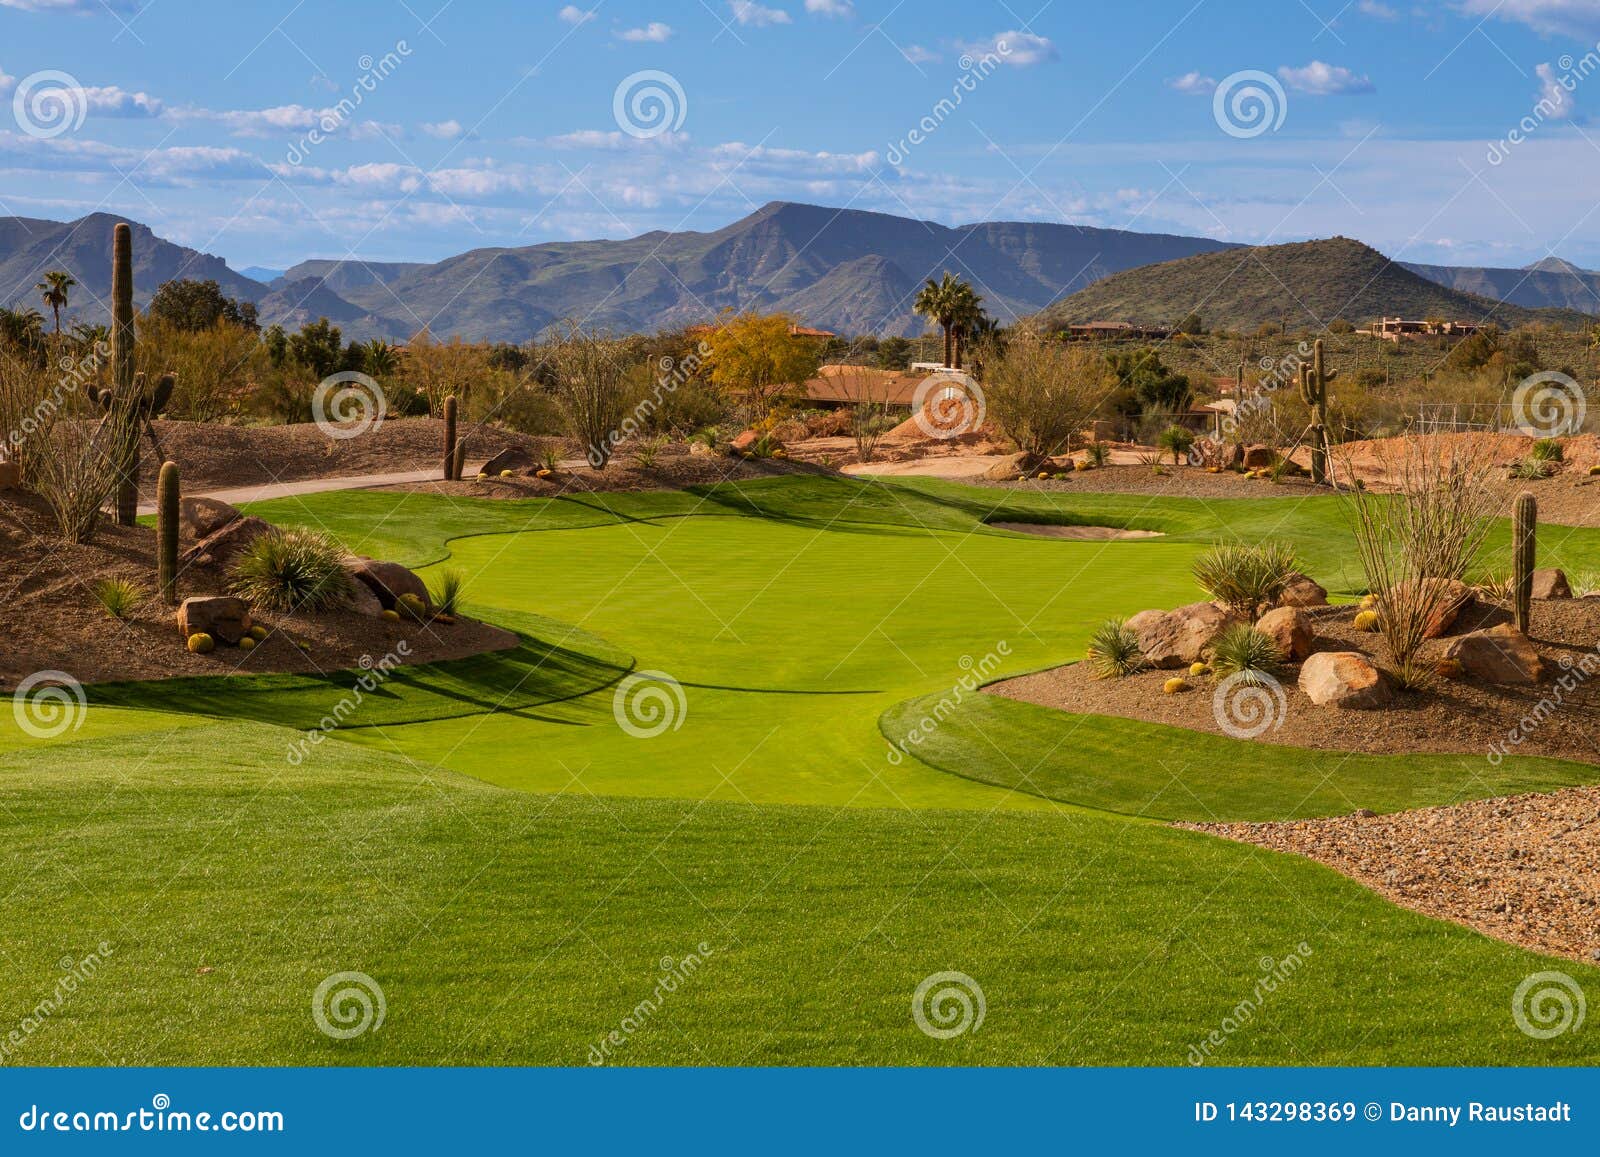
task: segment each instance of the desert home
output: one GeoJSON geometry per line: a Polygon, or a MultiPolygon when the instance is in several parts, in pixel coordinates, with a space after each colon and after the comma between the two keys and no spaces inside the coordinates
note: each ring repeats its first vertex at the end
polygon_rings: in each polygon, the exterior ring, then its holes
{"type": "Polygon", "coordinates": [[[1481,324],[1473,322],[1429,320],[1412,320],[1385,317],[1357,331],[1387,341],[1396,342],[1407,339],[1431,336],[1445,336],[1458,338],[1476,334],[1483,328],[1481,324]]]}

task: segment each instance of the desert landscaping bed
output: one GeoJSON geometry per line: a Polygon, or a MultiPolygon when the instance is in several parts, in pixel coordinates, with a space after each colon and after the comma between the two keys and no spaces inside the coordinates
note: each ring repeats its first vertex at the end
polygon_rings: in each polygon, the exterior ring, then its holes
{"type": "Polygon", "coordinates": [[[1600,787],[1575,787],[1548,794],[1519,795],[1378,816],[1365,814],[1281,823],[1229,823],[1176,825],[1316,860],[1362,883],[1404,907],[1462,924],[1494,937],[1540,951],[1585,960],[1600,959],[1600,787]]]}
{"type": "MultiPolygon", "coordinates": [[[[516,634],[460,616],[452,621],[395,619],[343,609],[322,613],[260,613],[254,619],[267,633],[251,650],[220,646],[210,654],[191,654],[177,625],[175,609],[161,602],[154,594],[155,531],[143,526],[121,527],[106,518],[89,545],[62,542],[41,499],[13,490],[0,499],[0,689],[14,689],[20,680],[39,671],[64,671],[82,683],[238,673],[329,672],[392,656],[407,664],[458,658],[516,646],[516,634]],[[94,586],[105,579],[125,579],[140,585],[146,593],[123,620],[111,617],[96,596],[94,586]]],[[[224,557],[210,556],[182,562],[178,589],[183,596],[222,595],[230,583],[224,557]]],[[[193,549],[193,538],[181,542],[193,549]]]]}
{"type": "MultiPolygon", "coordinates": [[[[1373,753],[1437,752],[1489,756],[1496,750],[1600,763],[1600,679],[1579,678],[1585,656],[1593,656],[1600,633],[1600,598],[1536,600],[1530,635],[1547,663],[1552,678],[1533,686],[1498,685],[1471,679],[1437,679],[1426,692],[1396,692],[1387,706],[1367,711],[1315,705],[1291,675],[1282,679],[1283,707],[1273,711],[1279,724],[1260,733],[1258,741],[1302,747],[1373,753]],[[1508,744],[1506,733],[1535,712],[1543,720],[1517,744],[1508,744]],[[1575,688],[1566,691],[1554,681],[1569,673],[1575,688]],[[1557,698],[1559,710],[1539,707],[1557,698]]],[[[1114,715],[1222,734],[1229,715],[1214,705],[1214,680],[1208,676],[1190,678],[1185,671],[1150,669],[1116,679],[1097,679],[1088,663],[1077,663],[996,683],[986,690],[996,695],[1082,714],[1114,715]],[[1192,687],[1175,694],[1164,694],[1166,681],[1182,674],[1192,687]]],[[[1302,607],[1313,627],[1315,651],[1360,652],[1382,665],[1385,653],[1379,635],[1354,630],[1354,606],[1302,607]]],[[[1510,611],[1502,604],[1479,596],[1443,637],[1429,641],[1421,652],[1426,659],[1442,658],[1455,639],[1468,632],[1510,621],[1510,611]]]]}

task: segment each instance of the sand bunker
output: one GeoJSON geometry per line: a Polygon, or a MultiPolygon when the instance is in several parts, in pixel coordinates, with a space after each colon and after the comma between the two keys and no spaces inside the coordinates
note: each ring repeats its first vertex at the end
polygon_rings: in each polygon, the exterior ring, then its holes
{"type": "Polygon", "coordinates": [[[993,527],[1019,533],[1051,538],[1087,541],[1098,541],[1162,537],[1161,532],[1088,525],[1062,525],[999,521],[987,523],[993,527]]]}

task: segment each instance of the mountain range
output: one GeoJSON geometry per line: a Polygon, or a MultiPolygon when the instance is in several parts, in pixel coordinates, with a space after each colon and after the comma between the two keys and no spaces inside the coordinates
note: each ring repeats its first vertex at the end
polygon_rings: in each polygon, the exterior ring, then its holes
{"type": "MultiPolygon", "coordinates": [[[[256,303],[262,323],[294,329],[325,315],[351,338],[405,338],[427,325],[435,335],[522,342],[565,317],[617,331],[642,332],[709,321],[724,309],[779,310],[838,333],[914,336],[928,327],[911,307],[919,285],[947,270],[972,282],[990,314],[1006,325],[1044,311],[1047,319],[1174,321],[1194,307],[1211,327],[1277,319],[1292,296],[1357,322],[1385,313],[1427,316],[1494,312],[1506,324],[1530,318],[1529,309],[1559,308],[1549,319],[1571,324],[1576,313],[1600,314],[1600,276],[1552,258],[1526,270],[1392,264],[1378,252],[1341,239],[1307,244],[1330,246],[1308,261],[1291,245],[1248,251],[1259,256],[1242,263],[1236,245],[1205,238],[1028,222],[988,222],[954,227],[881,213],[775,201],[717,231],[649,232],[634,238],[477,249],[435,262],[303,261],[284,270],[251,267],[264,281],[232,270],[222,258],[177,245],[134,222],[136,301],[143,306],[160,283],[175,277],[217,280],[227,295],[256,303]],[[1289,278],[1282,286],[1269,285],[1278,264],[1289,278]]],[[[103,320],[109,293],[112,215],[98,213],[67,223],[29,218],[0,218],[0,304],[38,303],[34,286],[48,269],[66,269],[80,284],[67,317],[103,320]]]]}

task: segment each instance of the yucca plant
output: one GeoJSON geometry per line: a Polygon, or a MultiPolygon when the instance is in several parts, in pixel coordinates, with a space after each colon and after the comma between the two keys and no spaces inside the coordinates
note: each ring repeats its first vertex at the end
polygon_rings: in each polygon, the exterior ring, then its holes
{"type": "Polygon", "coordinates": [[[1088,443],[1085,449],[1085,460],[1096,467],[1103,467],[1109,464],[1111,450],[1109,444],[1102,441],[1097,440],[1088,443]]]}
{"type": "Polygon", "coordinates": [[[146,589],[135,581],[116,578],[108,578],[99,581],[93,589],[96,598],[110,617],[120,620],[128,619],[136,606],[147,597],[146,589]]]}
{"type": "Polygon", "coordinates": [[[1533,454],[1529,454],[1515,464],[1509,472],[1512,479],[1521,480],[1541,480],[1549,477],[1557,471],[1557,463],[1549,459],[1540,458],[1533,454]]]}
{"type": "Polygon", "coordinates": [[[346,603],[352,592],[352,580],[345,568],[343,548],[326,534],[309,530],[274,530],[259,537],[245,550],[233,569],[232,591],[259,607],[285,612],[331,610],[346,603]]]}
{"type": "Polygon", "coordinates": [[[1275,603],[1297,568],[1292,547],[1284,542],[1268,541],[1254,546],[1241,543],[1218,544],[1197,557],[1192,564],[1192,573],[1203,590],[1241,617],[1253,622],[1263,607],[1275,603]]]}
{"type": "Polygon", "coordinates": [[[1157,441],[1158,446],[1172,455],[1174,465],[1179,464],[1182,458],[1189,453],[1195,442],[1195,435],[1185,427],[1176,424],[1168,427],[1159,434],[1157,441]]]}
{"type": "Polygon", "coordinates": [[[458,611],[461,593],[464,589],[466,578],[465,573],[457,569],[449,569],[440,573],[436,584],[431,588],[430,593],[433,604],[439,612],[448,615],[455,615],[458,611]]]}
{"type": "Polygon", "coordinates": [[[1274,640],[1254,627],[1244,624],[1236,624],[1226,629],[1213,643],[1211,665],[1214,672],[1220,679],[1238,675],[1239,681],[1248,685],[1259,686],[1278,680],[1285,671],[1285,659],[1274,640]]]}
{"type": "Polygon", "coordinates": [[[1087,649],[1087,660],[1092,665],[1097,677],[1102,679],[1122,677],[1136,673],[1146,665],[1136,633],[1127,627],[1123,619],[1111,619],[1101,624],[1091,636],[1087,649]]]}
{"type": "Polygon", "coordinates": [[[1563,451],[1560,442],[1553,437],[1535,440],[1531,447],[1529,457],[1538,461],[1549,463],[1561,463],[1564,459],[1563,451]]]}

